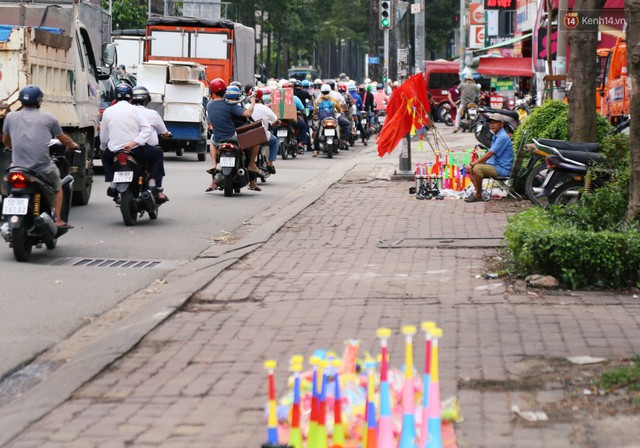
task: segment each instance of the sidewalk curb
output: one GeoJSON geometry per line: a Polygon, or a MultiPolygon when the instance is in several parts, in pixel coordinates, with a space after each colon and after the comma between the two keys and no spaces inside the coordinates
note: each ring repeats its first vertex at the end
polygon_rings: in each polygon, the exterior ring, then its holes
{"type": "Polygon", "coordinates": [[[351,169],[362,162],[362,156],[374,151],[373,147],[367,147],[350,159],[340,160],[330,169],[317,175],[306,184],[281,199],[268,209],[255,216],[252,221],[264,221],[256,231],[248,234],[234,244],[214,246],[202,252],[193,260],[167,274],[168,282],[151,301],[119,321],[109,330],[84,346],[77,355],[19,397],[0,409],[0,446],[4,446],[37,421],[70,398],[76,390],[102,372],[106,367],[125,355],[149,333],[179,310],[193,295],[205,287],[227,268],[263,245],[286,223],[321,197],[332,185],[336,183],[351,169]]]}

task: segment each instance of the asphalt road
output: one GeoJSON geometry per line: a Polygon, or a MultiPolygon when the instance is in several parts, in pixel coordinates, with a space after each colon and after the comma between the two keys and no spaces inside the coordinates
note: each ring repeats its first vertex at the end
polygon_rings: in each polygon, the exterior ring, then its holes
{"type": "Polygon", "coordinates": [[[0,281],[3,286],[0,302],[0,378],[17,369],[116,305],[125,298],[162,278],[175,268],[191,260],[214,244],[214,240],[235,229],[311,179],[325,172],[338,160],[351,157],[363,147],[358,143],[351,152],[343,152],[332,161],[324,157],[312,158],[310,154],[276,162],[277,174],[268,179],[261,193],[244,189],[240,195],[226,199],[221,192],[203,193],[211,178],[205,172],[210,162],[198,162],[194,153],[179,157],[166,155],[165,190],[171,201],[161,207],[159,218],[153,222],[145,215],[135,227],[124,227],[119,209],[105,193],[106,185],[101,176],[96,175],[90,203],[85,207],[72,207],[70,221],[76,228],[59,240],[56,250],[35,249],[29,263],[17,263],[8,244],[0,241],[0,281]],[[113,267],[88,265],[97,260],[160,262],[154,267],[113,267]]]}

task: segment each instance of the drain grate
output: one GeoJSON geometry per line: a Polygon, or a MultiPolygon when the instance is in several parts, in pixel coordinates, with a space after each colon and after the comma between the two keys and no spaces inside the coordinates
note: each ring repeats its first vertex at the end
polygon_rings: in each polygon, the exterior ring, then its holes
{"type": "Polygon", "coordinates": [[[122,268],[147,269],[159,268],[166,269],[173,267],[176,263],[175,261],[163,260],[135,260],[103,258],[65,258],[51,263],[56,266],[90,267],[122,268]]]}
{"type": "Polygon", "coordinates": [[[498,248],[503,246],[503,240],[499,238],[445,238],[408,238],[393,240],[381,240],[378,244],[378,248],[457,248],[498,248]]]}

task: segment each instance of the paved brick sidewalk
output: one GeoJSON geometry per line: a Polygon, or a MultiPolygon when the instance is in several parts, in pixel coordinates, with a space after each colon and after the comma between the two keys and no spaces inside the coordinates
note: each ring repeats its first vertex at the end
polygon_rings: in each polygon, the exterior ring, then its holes
{"type": "MultiPolygon", "coordinates": [[[[363,350],[375,350],[375,329],[383,325],[397,330],[401,325],[435,319],[445,331],[441,344],[441,380],[443,397],[457,394],[465,421],[455,427],[461,447],[544,447],[599,446],[586,428],[575,426],[570,419],[552,419],[549,423],[525,424],[513,418],[510,410],[512,403],[531,411],[562,398],[562,385],[535,382],[535,372],[544,372],[552,360],[577,355],[628,357],[637,352],[640,338],[640,302],[630,297],[596,294],[537,296],[515,292],[498,280],[482,280],[486,258],[497,255],[491,248],[425,248],[427,238],[501,238],[507,216],[490,211],[486,203],[467,204],[458,200],[416,201],[408,192],[408,183],[386,181],[393,166],[364,161],[315,203],[292,220],[267,243],[212,281],[188,306],[146,337],[138,347],[11,443],[10,447],[204,447],[251,448],[260,446],[267,433],[262,420],[267,388],[262,363],[266,357],[280,360],[277,385],[283,391],[287,361],[292,354],[308,354],[318,348],[340,348],[345,338],[361,338],[363,350]]],[[[391,341],[392,364],[402,364],[403,345],[397,331],[391,341]]],[[[416,356],[417,365],[422,365],[421,347],[416,356]]],[[[638,425],[625,431],[637,431],[638,425]]]]}

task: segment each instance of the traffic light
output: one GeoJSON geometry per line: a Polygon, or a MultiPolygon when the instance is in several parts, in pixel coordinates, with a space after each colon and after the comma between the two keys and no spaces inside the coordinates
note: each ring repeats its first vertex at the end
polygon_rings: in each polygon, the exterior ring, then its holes
{"type": "Polygon", "coordinates": [[[379,25],[380,29],[387,29],[391,28],[392,13],[391,8],[391,0],[380,0],[379,5],[379,25]]]}

